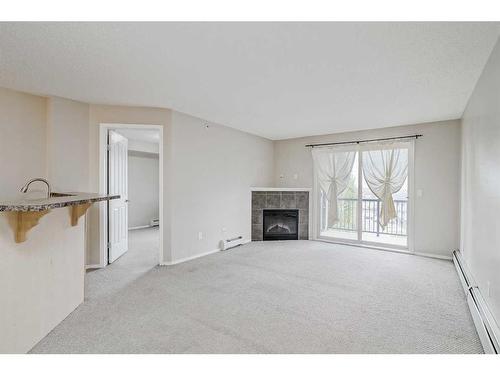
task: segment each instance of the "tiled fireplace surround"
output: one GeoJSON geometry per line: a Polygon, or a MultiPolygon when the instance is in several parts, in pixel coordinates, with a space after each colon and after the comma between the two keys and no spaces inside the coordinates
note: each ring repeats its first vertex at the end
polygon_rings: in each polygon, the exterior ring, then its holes
{"type": "Polygon", "coordinates": [[[309,240],[309,191],[302,191],[276,190],[264,190],[260,189],[256,191],[252,191],[252,241],[263,241],[263,209],[299,209],[299,240],[309,240]]]}

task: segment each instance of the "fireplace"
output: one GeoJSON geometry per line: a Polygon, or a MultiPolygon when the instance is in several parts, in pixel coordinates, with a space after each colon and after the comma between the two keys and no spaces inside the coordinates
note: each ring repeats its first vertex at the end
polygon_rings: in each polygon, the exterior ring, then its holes
{"type": "MultiPolygon", "coordinates": [[[[277,211],[276,213],[281,214],[286,211],[292,211],[292,215],[298,216],[298,226],[293,228],[297,228],[299,240],[309,240],[309,222],[310,216],[309,212],[310,200],[310,189],[304,188],[283,188],[283,190],[279,188],[253,188],[251,194],[252,211],[251,214],[251,237],[252,241],[260,241],[264,240],[265,225],[264,222],[264,211],[277,211]]],[[[297,239],[295,235],[290,235],[287,230],[282,230],[287,238],[285,239],[297,239]]],[[[273,235],[274,232],[270,232],[266,239],[276,239],[277,235],[273,235]]],[[[279,226],[273,229],[277,230],[284,229],[279,226]]],[[[285,219],[293,221],[293,217],[285,219]]]]}
{"type": "Polygon", "coordinates": [[[263,240],[298,240],[299,209],[297,209],[263,209],[263,240]]]}

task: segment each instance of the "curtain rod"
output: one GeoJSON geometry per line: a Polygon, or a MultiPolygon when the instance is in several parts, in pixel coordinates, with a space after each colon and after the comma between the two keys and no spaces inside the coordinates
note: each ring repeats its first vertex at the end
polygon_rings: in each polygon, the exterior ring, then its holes
{"type": "Polygon", "coordinates": [[[305,145],[305,147],[314,147],[327,146],[334,145],[353,144],[357,144],[369,142],[384,141],[388,140],[407,139],[415,138],[416,139],[423,136],[422,134],[417,134],[415,135],[403,136],[397,137],[381,138],[377,139],[361,140],[356,141],[334,142],[330,143],[312,144],[305,145]]]}

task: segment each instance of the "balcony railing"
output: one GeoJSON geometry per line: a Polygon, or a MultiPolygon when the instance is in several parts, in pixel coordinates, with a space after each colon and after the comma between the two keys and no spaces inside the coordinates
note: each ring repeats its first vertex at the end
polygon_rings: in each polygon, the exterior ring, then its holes
{"type": "MultiPolygon", "coordinates": [[[[408,200],[394,200],[397,217],[391,220],[383,230],[379,224],[380,212],[380,200],[374,199],[362,199],[362,231],[365,232],[380,234],[386,234],[400,236],[407,236],[407,224],[408,204],[408,200]]],[[[339,222],[332,228],[342,230],[353,231],[357,231],[357,199],[345,199],[338,199],[339,222]]],[[[326,210],[322,210],[322,229],[326,231],[326,219],[327,215],[326,210]]],[[[322,194],[322,207],[327,207],[326,203],[326,199],[322,194]]]]}

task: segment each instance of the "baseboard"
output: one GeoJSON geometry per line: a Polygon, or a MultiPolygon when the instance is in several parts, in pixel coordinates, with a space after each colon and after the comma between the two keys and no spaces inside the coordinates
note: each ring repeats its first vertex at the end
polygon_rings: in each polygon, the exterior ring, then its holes
{"type": "Polygon", "coordinates": [[[475,282],[473,277],[462,259],[460,251],[457,250],[453,252],[453,261],[466,295],[467,301],[473,320],[475,326],[485,353],[490,354],[500,354],[500,328],[497,324],[481,293],[481,291],[475,282]]]}
{"type": "Polygon", "coordinates": [[[88,264],[90,265],[85,265],[85,270],[92,269],[97,269],[104,268],[99,264],[88,264]]]}
{"type": "Polygon", "coordinates": [[[421,252],[414,252],[407,250],[402,249],[385,247],[366,244],[361,244],[348,242],[336,241],[329,240],[321,238],[314,239],[309,240],[341,245],[364,248],[367,249],[383,251],[412,255],[431,258],[447,260],[452,261],[452,256],[446,256],[437,254],[421,252]]]}
{"type": "Polygon", "coordinates": [[[216,253],[221,251],[220,249],[217,249],[199,254],[192,256],[179,259],[168,262],[164,262],[159,265],[161,266],[167,266],[174,265],[182,263],[196,259],[202,257],[216,253]]]}
{"type": "MultiPolygon", "coordinates": [[[[202,257],[216,253],[222,251],[220,248],[218,248],[214,250],[188,257],[183,258],[169,262],[166,262],[160,263],[160,266],[167,266],[174,265],[182,263],[202,257]]],[[[251,240],[246,240],[241,244],[243,245],[247,244],[251,242],[251,240]]],[[[231,251],[231,249],[230,249],[226,251],[231,251]]]]}
{"type": "Polygon", "coordinates": [[[437,259],[450,260],[450,261],[454,258],[451,256],[446,256],[437,254],[421,252],[414,252],[415,255],[425,257],[437,259]]]}

